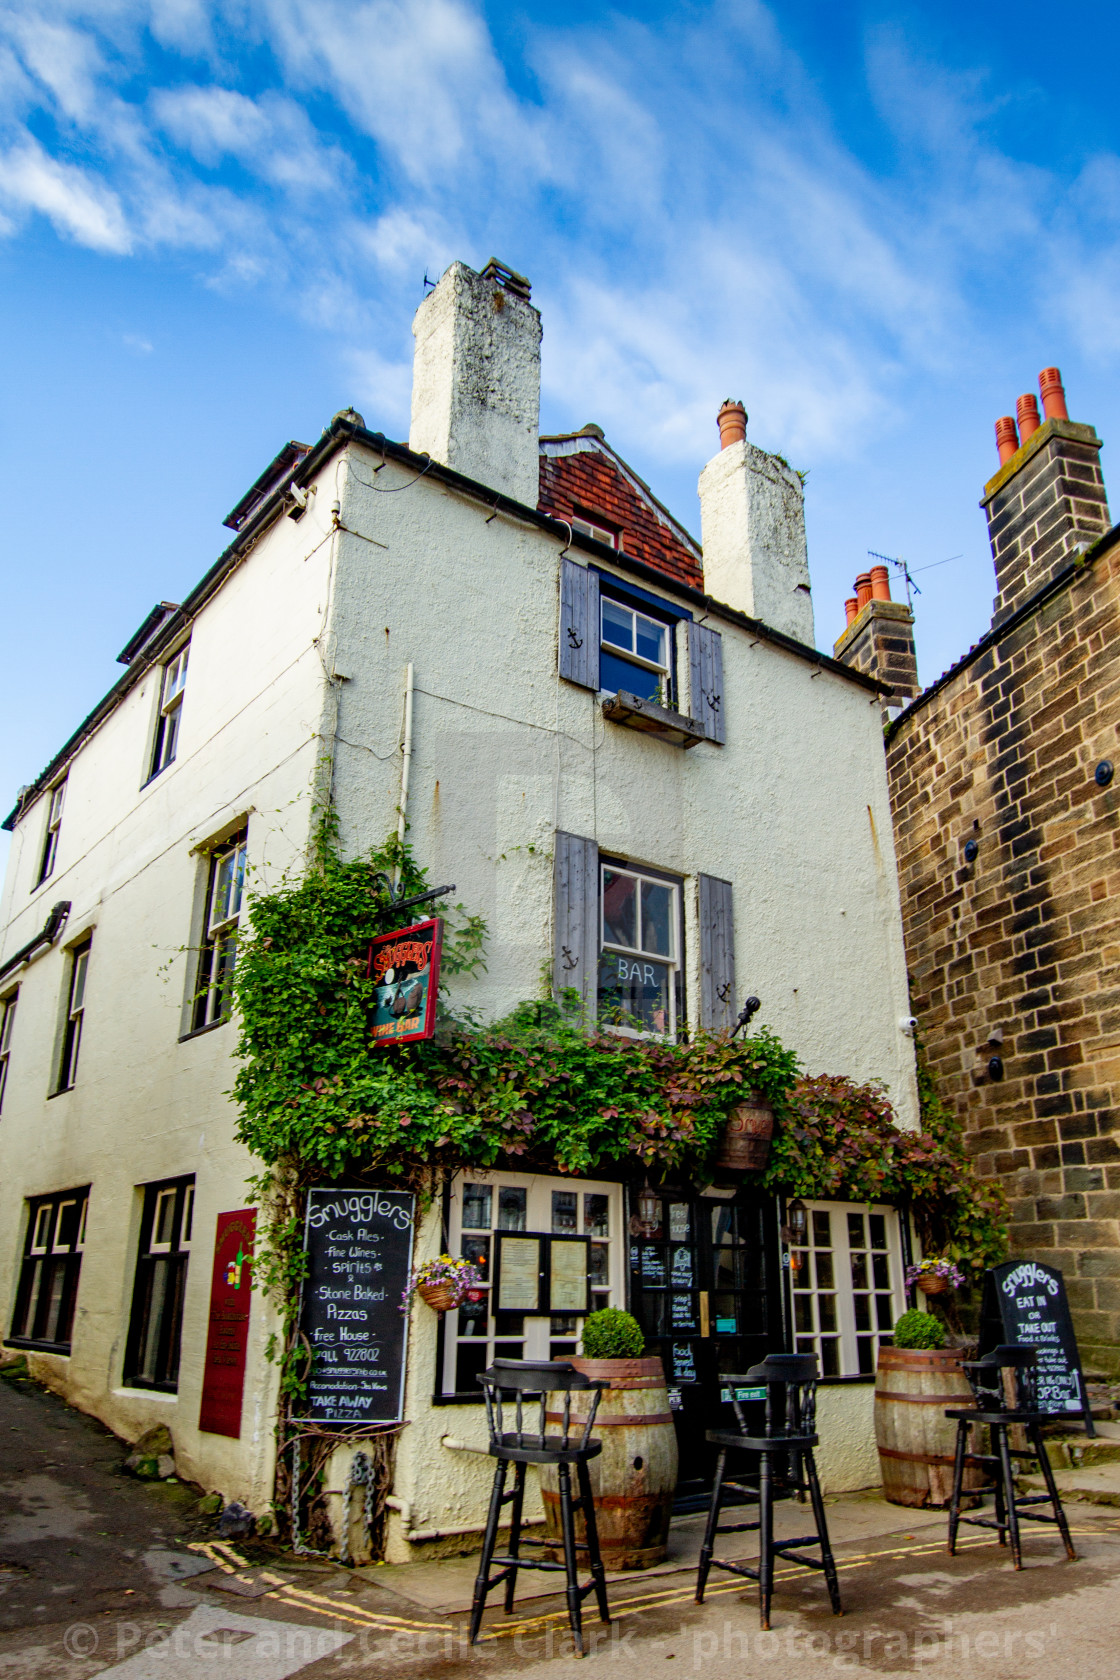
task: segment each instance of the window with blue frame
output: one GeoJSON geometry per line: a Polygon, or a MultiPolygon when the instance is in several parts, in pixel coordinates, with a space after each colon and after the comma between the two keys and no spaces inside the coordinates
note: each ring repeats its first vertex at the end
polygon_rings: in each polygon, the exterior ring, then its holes
{"type": "Polygon", "coordinates": [[[605,588],[601,592],[600,691],[610,694],[626,692],[671,708],[676,706],[676,692],[673,630],[675,615],[663,619],[625,599],[608,594],[605,588]]]}

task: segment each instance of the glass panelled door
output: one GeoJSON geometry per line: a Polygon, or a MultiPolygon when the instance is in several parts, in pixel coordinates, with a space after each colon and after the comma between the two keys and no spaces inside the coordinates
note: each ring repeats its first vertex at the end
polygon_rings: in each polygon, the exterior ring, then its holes
{"type": "Polygon", "coordinates": [[[633,1230],[630,1239],[631,1304],[650,1345],[663,1359],[676,1423],[681,1460],[678,1493],[682,1498],[700,1494],[710,1483],[716,1451],[704,1439],[707,1429],[735,1426],[730,1393],[722,1378],[740,1373],[782,1346],[777,1219],[774,1198],[743,1188],[727,1199],[666,1191],[660,1198],[660,1223],[649,1235],[633,1230]]]}

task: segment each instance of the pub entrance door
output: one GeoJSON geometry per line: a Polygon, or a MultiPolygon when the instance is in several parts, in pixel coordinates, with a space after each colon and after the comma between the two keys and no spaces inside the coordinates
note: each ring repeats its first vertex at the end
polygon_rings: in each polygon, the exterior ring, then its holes
{"type": "Polygon", "coordinates": [[[721,1378],[747,1369],[784,1345],[777,1199],[751,1187],[721,1194],[665,1189],[660,1197],[660,1223],[649,1236],[638,1233],[630,1237],[630,1307],[646,1335],[649,1351],[662,1355],[681,1455],[677,1507],[705,1504],[714,1473],[716,1450],[706,1442],[707,1429],[736,1428],[730,1390],[721,1378]]]}

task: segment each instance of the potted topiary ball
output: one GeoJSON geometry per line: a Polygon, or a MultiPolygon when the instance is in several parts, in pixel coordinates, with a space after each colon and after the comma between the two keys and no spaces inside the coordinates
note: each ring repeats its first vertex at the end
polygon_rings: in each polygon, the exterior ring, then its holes
{"type": "MultiPolygon", "coordinates": [[[[902,1314],[893,1328],[893,1345],[882,1344],[879,1349],[874,1408],[876,1441],[879,1454],[884,1494],[889,1502],[910,1506],[947,1506],[951,1495],[956,1425],[945,1417],[946,1407],[971,1404],[971,1392],[961,1367],[961,1351],[945,1347],[946,1335],[942,1321],[931,1312],[910,1310],[902,1314]]],[[[968,1490],[983,1486],[983,1471],[966,1469],[963,1487],[968,1490]]]]}
{"type": "MultiPolygon", "coordinates": [[[[645,1340],[638,1322],[624,1310],[609,1307],[588,1315],[584,1323],[581,1354],[568,1361],[591,1378],[611,1385],[601,1395],[592,1438],[602,1442],[602,1452],[589,1463],[603,1561],[609,1570],[645,1569],[664,1560],[667,1554],[667,1538],[678,1467],[677,1443],[661,1357],[644,1355],[645,1340]]],[[[554,1468],[541,1467],[540,1479],[549,1537],[560,1541],[558,1482],[554,1468]]],[[[572,1423],[586,1414],[589,1391],[572,1391],[572,1423]]],[[[550,1398],[549,1411],[556,1424],[561,1414],[562,1394],[550,1398]]],[[[577,1517],[577,1539],[583,1539],[582,1517],[577,1517]]]]}

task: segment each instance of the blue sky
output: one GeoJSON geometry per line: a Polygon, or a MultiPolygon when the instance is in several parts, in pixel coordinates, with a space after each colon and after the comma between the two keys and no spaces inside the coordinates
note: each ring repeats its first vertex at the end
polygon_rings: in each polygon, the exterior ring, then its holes
{"type": "Polygon", "coordinates": [[[458,256],[478,266],[493,254],[530,276],[544,319],[542,428],[569,430],[591,419],[697,533],[696,474],[716,448],[715,411],[727,395],[747,402],[752,439],[804,470],[818,642],[828,648],[843,624],[842,602],[869,549],[906,556],[919,573],[918,658],[928,682],[987,627],[994,584],[977,496],[996,464],[992,425],[1049,363],[1062,366],[1072,414],[1112,438],[1120,341],[1120,141],[1114,83],[1118,13],[1092,2],[1065,15],[1038,0],[1016,5],[750,4],[484,4],[455,0],[8,0],[0,17],[0,440],[8,466],[0,630],[8,726],[0,745],[0,801],[6,809],[120,671],[113,658],[156,599],[180,599],[225,544],[220,520],[286,438],[314,439],[335,410],[353,402],[373,426],[406,437],[412,318],[424,282],[458,256]]]}

